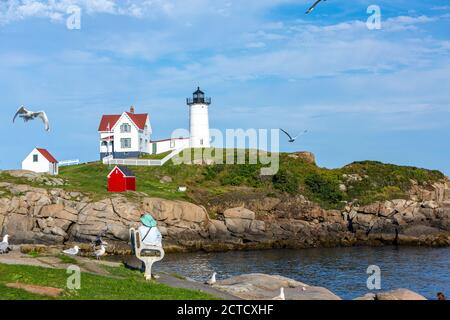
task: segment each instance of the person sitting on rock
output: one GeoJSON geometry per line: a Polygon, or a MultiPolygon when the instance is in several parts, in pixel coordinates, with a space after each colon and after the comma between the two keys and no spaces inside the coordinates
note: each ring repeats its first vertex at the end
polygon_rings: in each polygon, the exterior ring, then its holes
{"type": "Polygon", "coordinates": [[[162,247],[162,236],[157,226],[157,221],[149,214],[147,213],[142,216],[140,220],[142,224],[138,230],[140,234],[141,238],[141,242],[145,244],[145,245],[162,247]]]}

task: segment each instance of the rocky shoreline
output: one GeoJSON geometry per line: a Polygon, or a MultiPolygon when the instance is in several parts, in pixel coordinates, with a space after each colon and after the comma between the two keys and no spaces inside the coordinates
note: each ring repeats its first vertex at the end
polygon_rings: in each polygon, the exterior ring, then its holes
{"type": "Polygon", "coordinates": [[[141,195],[132,199],[119,195],[97,201],[79,192],[69,192],[56,187],[40,188],[4,182],[0,183],[0,230],[11,235],[11,243],[59,245],[76,242],[89,242],[104,231],[108,240],[113,243],[112,250],[121,253],[128,248],[128,228],[138,226],[142,212],[151,212],[158,221],[164,240],[165,249],[170,252],[194,251],[199,250],[212,251],[324,247],[366,245],[375,246],[388,244],[405,245],[446,246],[450,245],[450,183],[446,182],[436,183],[426,191],[416,186],[411,192],[410,199],[400,199],[359,206],[347,205],[344,210],[326,210],[307,200],[301,195],[278,198],[255,194],[242,198],[226,199],[202,206],[187,202],[145,197],[141,195]]]}

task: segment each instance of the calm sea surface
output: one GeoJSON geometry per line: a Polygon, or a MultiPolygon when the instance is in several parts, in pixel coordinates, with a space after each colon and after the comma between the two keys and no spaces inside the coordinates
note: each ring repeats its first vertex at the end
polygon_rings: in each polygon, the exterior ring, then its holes
{"type": "Polygon", "coordinates": [[[400,288],[407,288],[419,293],[430,299],[435,299],[436,293],[442,291],[450,298],[450,248],[386,247],[355,247],[351,248],[285,250],[254,251],[242,252],[168,254],[163,261],[154,265],[154,271],[174,272],[201,281],[207,280],[214,270],[218,274],[218,278],[222,279],[232,276],[251,273],[262,273],[280,275],[312,285],[326,287],[344,299],[351,299],[365,294],[369,292],[366,286],[367,276],[366,271],[369,265],[378,265],[381,269],[381,281],[382,291],[400,288]]]}

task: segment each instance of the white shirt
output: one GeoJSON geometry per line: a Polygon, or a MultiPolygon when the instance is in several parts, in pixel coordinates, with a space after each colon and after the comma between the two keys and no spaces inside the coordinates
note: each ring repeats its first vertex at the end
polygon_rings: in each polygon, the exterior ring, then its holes
{"type": "Polygon", "coordinates": [[[154,246],[162,247],[162,236],[160,232],[157,227],[149,228],[145,226],[140,226],[138,230],[140,234],[142,242],[147,245],[154,246]]]}

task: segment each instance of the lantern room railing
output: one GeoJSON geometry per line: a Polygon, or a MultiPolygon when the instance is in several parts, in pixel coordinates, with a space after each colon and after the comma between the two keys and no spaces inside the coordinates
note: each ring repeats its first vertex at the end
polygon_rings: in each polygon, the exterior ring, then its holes
{"type": "Polygon", "coordinates": [[[205,104],[210,105],[211,103],[211,98],[207,97],[200,97],[196,98],[188,98],[186,99],[187,105],[200,104],[205,104]]]}

